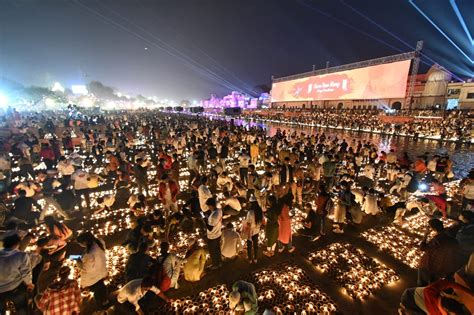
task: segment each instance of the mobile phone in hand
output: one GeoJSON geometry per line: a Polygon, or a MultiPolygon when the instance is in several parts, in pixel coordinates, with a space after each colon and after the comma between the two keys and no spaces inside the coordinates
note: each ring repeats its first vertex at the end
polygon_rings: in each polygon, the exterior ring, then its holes
{"type": "Polygon", "coordinates": [[[82,256],[80,255],[70,255],[68,258],[71,260],[76,260],[74,261],[80,260],[82,256]]]}

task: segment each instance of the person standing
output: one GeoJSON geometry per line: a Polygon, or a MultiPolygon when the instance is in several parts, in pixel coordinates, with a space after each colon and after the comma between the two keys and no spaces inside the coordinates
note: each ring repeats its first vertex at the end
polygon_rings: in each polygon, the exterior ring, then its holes
{"type": "Polygon", "coordinates": [[[248,185],[248,170],[250,159],[251,158],[247,155],[246,150],[242,150],[242,152],[240,156],[239,157],[239,171],[240,179],[243,185],[247,187],[248,185]]]}
{"type": "Polygon", "coordinates": [[[286,184],[290,184],[290,189],[294,180],[293,175],[293,167],[290,163],[290,158],[285,156],[284,160],[282,168],[281,166],[280,175],[280,179],[279,183],[282,185],[286,184]]]}
{"type": "Polygon", "coordinates": [[[278,220],[280,211],[278,202],[274,195],[270,195],[267,202],[268,206],[268,210],[265,212],[266,220],[265,228],[266,246],[267,250],[263,254],[271,258],[274,254],[278,238],[279,225],[278,220]]]}
{"type": "Polygon", "coordinates": [[[78,266],[80,270],[81,287],[86,288],[93,292],[96,306],[99,309],[103,309],[108,303],[107,288],[105,285],[104,281],[108,274],[106,263],[105,242],[97,238],[91,232],[86,232],[78,236],[77,241],[85,250],[84,254],[78,262],[78,266]]]}
{"type": "Polygon", "coordinates": [[[259,146],[257,142],[257,140],[255,140],[250,146],[250,153],[251,163],[254,165],[256,165],[258,161],[259,155],[259,146]]]}
{"type": "Polygon", "coordinates": [[[197,162],[197,153],[195,152],[191,152],[193,153],[189,155],[187,162],[187,167],[190,174],[189,175],[188,185],[190,188],[194,180],[199,174],[199,168],[197,162]]]}
{"type": "Polygon", "coordinates": [[[259,235],[263,219],[263,213],[261,208],[257,202],[250,203],[250,208],[245,219],[242,223],[242,238],[246,240],[247,246],[247,251],[248,257],[250,264],[257,264],[258,247],[259,235]]]}
{"type": "Polygon", "coordinates": [[[462,197],[463,197],[462,202],[462,207],[461,205],[462,210],[467,210],[474,211],[474,170],[471,170],[468,177],[462,180],[460,184],[462,197]]]}
{"type": "Polygon", "coordinates": [[[89,174],[85,171],[79,167],[74,173],[71,177],[79,208],[82,212],[83,208],[82,203],[82,196],[84,196],[86,203],[88,209],[90,210],[90,203],[91,203],[90,199],[89,178],[89,174]]]}
{"type": "Polygon", "coordinates": [[[209,211],[210,210],[207,204],[207,200],[212,197],[212,194],[208,186],[207,187],[207,182],[208,180],[206,176],[203,176],[200,181],[200,185],[198,189],[198,193],[200,208],[201,206],[201,211],[205,213],[209,211]]]}
{"type": "Polygon", "coordinates": [[[148,168],[148,164],[146,160],[145,161],[141,158],[138,158],[135,163],[134,168],[135,182],[138,187],[138,190],[141,195],[145,190],[146,196],[150,196],[148,186],[148,173],[147,175],[148,168]]]}
{"type": "Polygon", "coordinates": [[[163,205],[165,210],[169,213],[174,213],[178,211],[177,200],[177,196],[179,191],[179,187],[177,183],[173,180],[166,174],[164,174],[161,179],[162,180],[159,186],[159,193],[160,199],[163,205]]]}
{"type": "Polygon", "coordinates": [[[337,164],[332,155],[328,155],[328,160],[323,163],[322,164],[322,169],[323,173],[324,183],[327,189],[330,190],[332,187],[334,183],[334,177],[336,172],[337,164]]]}
{"type": "Polygon", "coordinates": [[[210,212],[207,222],[207,240],[212,263],[211,269],[219,269],[222,265],[221,249],[222,221],[222,213],[221,209],[217,208],[216,199],[214,198],[210,198],[206,201],[206,205],[210,212]]]}
{"type": "MultiPolygon", "coordinates": [[[[320,219],[320,236],[326,235],[325,234],[325,228],[326,218],[328,214],[328,207],[330,207],[331,202],[331,198],[324,185],[319,186],[319,192],[316,198],[315,205],[316,203],[316,213],[317,215],[320,219]]],[[[320,238],[316,235],[316,239],[320,238]]]]}
{"type": "Polygon", "coordinates": [[[296,249],[292,244],[291,218],[289,213],[292,205],[292,201],[293,197],[291,193],[288,193],[281,198],[281,207],[278,219],[278,224],[279,228],[278,233],[278,245],[280,253],[287,249],[290,254],[296,249]]]}

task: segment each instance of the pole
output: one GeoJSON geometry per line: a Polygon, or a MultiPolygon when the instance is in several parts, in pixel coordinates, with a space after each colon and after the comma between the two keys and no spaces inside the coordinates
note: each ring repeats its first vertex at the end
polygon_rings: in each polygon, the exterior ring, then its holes
{"type": "Polygon", "coordinates": [[[408,94],[406,98],[405,105],[405,109],[408,104],[408,106],[409,110],[413,109],[412,108],[414,89],[416,81],[416,75],[418,74],[418,70],[420,61],[420,54],[423,47],[423,41],[421,40],[417,42],[417,43],[413,61],[411,75],[408,90],[408,94]]]}

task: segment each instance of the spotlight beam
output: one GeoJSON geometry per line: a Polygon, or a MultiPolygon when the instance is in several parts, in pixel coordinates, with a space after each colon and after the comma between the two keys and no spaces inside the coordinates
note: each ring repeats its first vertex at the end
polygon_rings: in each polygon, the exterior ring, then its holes
{"type": "MultiPolygon", "coordinates": [[[[415,47],[407,42],[397,35],[381,25],[367,15],[362,12],[358,10],[354,7],[350,5],[343,0],[340,0],[341,3],[348,7],[356,13],[385,32],[389,34],[391,36],[404,44],[411,49],[413,50],[417,49],[415,47]]],[[[427,59],[434,64],[441,64],[424,53],[422,51],[421,54],[423,56],[427,59]]],[[[455,74],[444,68],[444,70],[450,74],[453,78],[455,78],[460,81],[464,81],[463,80],[455,74]]],[[[431,66],[432,65],[428,63],[421,60],[420,61],[429,66],[431,66]]]]}
{"type": "Polygon", "coordinates": [[[414,3],[414,0],[408,0],[409,3],[427,20],[449,41],[462,55],[466,57],[471,64],[474,64],[474,59],[473,59],[464,52],[447,34],[429,17],[419,6],[414,3]]]}
{"type": "Polygon", "coordinates": [[[461,25],[467,36],[470,41],[471,45],[474,46],[474,40],[469,30],[468,29],[463,17],[457,5],[455,0],[450,0],[450,3],[455,13],[458,18],[461,25]]]}

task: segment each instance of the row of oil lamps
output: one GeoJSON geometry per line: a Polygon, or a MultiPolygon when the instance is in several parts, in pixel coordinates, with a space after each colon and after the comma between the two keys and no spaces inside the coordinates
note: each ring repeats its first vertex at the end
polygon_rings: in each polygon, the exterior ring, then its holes
{"type": "Polygon", "coordinates": [[[309,254],[309,259],[315,267],[328,276],[341,286],[349,296],[355,299],[362,300],[366,298],[385,285],[392,282],[396,281],[400,278],[397,273],[383,264],[368,256],[360,249],[346,243],[334,243],[323,249],[309,254]]]}

